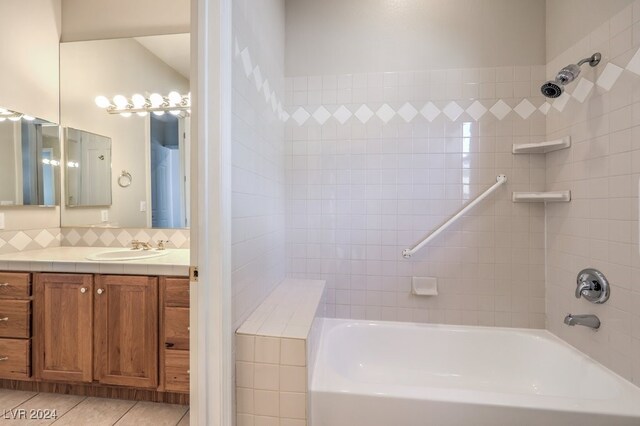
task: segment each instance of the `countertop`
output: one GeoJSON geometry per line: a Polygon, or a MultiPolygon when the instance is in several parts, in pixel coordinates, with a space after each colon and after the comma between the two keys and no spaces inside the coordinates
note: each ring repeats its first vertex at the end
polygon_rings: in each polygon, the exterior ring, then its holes
{"type": "Polygon", "coordinates": [[[144,259],[120,261],[98,261],[88,260],[87,257],[102,252],[123,250],[123,248],[93,247],[54,247],[43,249],[26,251],[8,254],[0,255],[0,270],[11,271],[56,272],[83,273],[125,274],[138,275],[189,276],[190,249],[166,249],[166,255],[144,259]]]}

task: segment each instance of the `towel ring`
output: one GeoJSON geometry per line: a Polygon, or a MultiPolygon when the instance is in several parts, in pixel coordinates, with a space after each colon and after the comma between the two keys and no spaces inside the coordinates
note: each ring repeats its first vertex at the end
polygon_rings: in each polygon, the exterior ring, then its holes
{"type": "Polygon", "coordinates": [[[123,170],[117,180],[119,186],[123,188],[129,187],[131,185],[132,181],[132,175],[128,172],[125,170],[123,170]]]}

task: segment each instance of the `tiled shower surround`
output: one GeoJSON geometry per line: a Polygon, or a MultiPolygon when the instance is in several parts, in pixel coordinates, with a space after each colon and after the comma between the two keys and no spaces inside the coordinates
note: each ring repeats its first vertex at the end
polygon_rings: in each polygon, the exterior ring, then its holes
{"type": "Polygon", "coordinates": [[[547,205],[547,274],[546,309],[548,329],[624,377],[640,386],[640,265],[638,217],[638,194],[640,182],[640,43],[640,1],[635,3],[594,30],[578,43],[551,61],[547,68],[547,77],[552,76],[563,66],[597,51],[601,51],[606,60],[594,69],[584,69],[580,79],[568,89],[571,100],[563,111],[550,111],[547,120],[548,137],[571,135],[573,144],[570,149],[547,154],[547,182],[550,189],[572,189],[572,203],[547,205]],[[576,274],[585,267],[594,267],[602,271],[612,284],[611,297],[604,305],[595,305],[574,297],[576,274]],[[566,313],[580,314],[587,313],[596,314],[603,322],[597,333],[582,327],[567,327],[562,323],[566,313]]]}
{"type": "Polygon", "coordinates": [[[289,275],[295,277],[327,280],[327,314],[335,317],[543,328],[545,324],[544,247],[544,205],[511,203],[511,191],[545,190],[545,155],[511,155],[512,144],[544,141],[546,115],[552,107],[538,92],[545,75],[544,66],[530,66],[294,77],[286,80],[287,122],[286,134],[287,182],[287,239],[289,275]],[[410,260],[402,259],[401,252],[428,234],[492,184],[500,173],[508,175],[508,183],[410,260]],[[438,277],[439,297],[417,297],[410,294],[412,276],[438,277]]]}
{"type": "Polygon", "coordinates": [[[232,131],[232,278],[233,322],[234,330],[240,325],[286,275],[285,236],[285,191],[284,124],[282,120],[282,110],[284,95],[284,0],[266,0],[258,2],[251,0],[233,0],[234,59],[233,66],[232,131]]]}

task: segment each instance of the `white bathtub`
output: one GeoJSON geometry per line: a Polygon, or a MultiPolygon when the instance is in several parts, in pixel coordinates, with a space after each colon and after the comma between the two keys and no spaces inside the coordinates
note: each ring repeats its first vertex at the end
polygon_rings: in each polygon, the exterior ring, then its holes
{"type": "Polygon", "coordinates": [[[591,426],[640,425],[640,389],[546,331],[484,327],[474,327],[323,319],[310,384],[310,410],[311,426],[354,426],[505,425],[513,426],[534,425],[591,426]]]}

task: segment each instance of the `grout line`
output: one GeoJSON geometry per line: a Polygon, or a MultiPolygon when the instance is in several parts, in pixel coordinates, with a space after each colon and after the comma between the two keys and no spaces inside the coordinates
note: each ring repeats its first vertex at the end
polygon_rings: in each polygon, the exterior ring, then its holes
{"type": "Polygon", "coordinates": [[[189,407],[184,414],[178,421],[176,424],[176,426],[179,425],[182,420],[188,415],[190,410],[190,405],[189,407]]]}
{"type": "MultiPolygon", "coordinates": [[[[82,399],[76,404],[70,408],[64,413],[60,416],[56,418],[53,422],[49,423],[49,425],[53,424],[55,423],[66,415],[73,410],[79,405],[83,402],[89,397],[86,396],[82,399]]],[[[66,394],[67,396],[71,396],[72,395],[66,394]]]]}
{"type": "Polygon", "coordinates": [[[113,422],[113,426],[117,425],[135,406],[137,406],[140,401],[134,401],[135,403],[118,418],[114,424],[113,422]]]}

